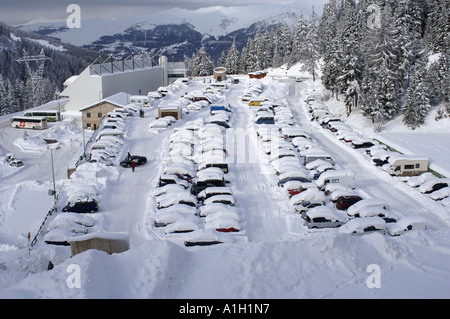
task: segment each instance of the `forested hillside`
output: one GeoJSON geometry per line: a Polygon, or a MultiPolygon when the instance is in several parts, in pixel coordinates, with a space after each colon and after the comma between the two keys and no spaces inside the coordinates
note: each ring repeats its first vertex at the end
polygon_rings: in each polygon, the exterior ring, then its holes
{"type": "Polygon", "coordinates": [[[63,44],[52,39],[43,37],[32,33],[28,33],[6,25],[0,22],[0,114],[2,115],[16,112],[53,100],[55,96],[55,92],[61,91],[63,82],[72,75],[78,74],[92,62],[99,55],[96,52],[63,44]],[[37,87],[36,92],[32,93],[32,87],[30,77],[25,63],[16,61],[26,54],[30,56],[39,55],[42,49],[45,55],[51,59],[45,63],[42,83],[37,87]]]}
{"type": "MultiPolygon", "coordinates": [[[[444,103],[440,113],[443,117],[450,114],[450,45],[450,0],[381,0],[375,1],[331,0],[324,6],[322,17],[317,17],[313,8],[309,17],[305,17],[300,13],[298,21],[292,34],[286,26],[279,24],[277,28],[257,33],[254,38],[250,38],[240,53],[234,44],[227,52],[223,52],[218,64],[226,66],[229,73],[245,73],[271,67],[277,67],[286,63],[288,67],[297,62],[302,62],[309,73],[317,79],[319,66],[323,83],[333,97],[345,101],[348,116],[356,106],[381,130],[383,123],[402,113],[404,124],[413,129],[421,125],[431,106],[444,103]]],[[[213,65],[204,47],[191,58],[190,69],[191,75],[207,75],[212,73],[213,65]]]]}

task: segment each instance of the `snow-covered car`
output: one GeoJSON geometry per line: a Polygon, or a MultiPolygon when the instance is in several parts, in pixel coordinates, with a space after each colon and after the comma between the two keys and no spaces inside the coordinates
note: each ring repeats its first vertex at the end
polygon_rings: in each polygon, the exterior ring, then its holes
{"type": "Polygon", "coordinates": [[[408,182],[407,180],[407,185],[411,187],[418,187],[423,184],[427,182],[429,182],[433,180],[437,180],[438,178],[430,172],[426,172],[418,176],[413,176],[409,177],[408,182]]]}
{"type": "Polygon", "coordinates": [[[191,232],[200,228],[203,222],[198,216],[192,215],[186,215],[185,217],[165,226],[164,230],[167,235],[171,234],[184,233],[191,232]]]}
{"type": "Polygon", "coordinates": [[[184,180],[173,174],[163,174],[162,176],[161,174],[158,184],[159,188],[160,187],[170,184],[177,184],[182,185],[185,189],[189,187],[189,185],[190,185],[188,181],[184,180]]]}
{"type": "MultiPolygon", "coordinates": [[[[157,211],[155,215],[155,219],[154,221],[155,227],[164,227],[170,224],[174,223],[179,220],[186,218],[187,215],[190,215],[195,216],[195,212],[194,214],[189,214],[178,209],[168,210],[166,211],[162,209],[157,211]]],[[[186,206],[184,205],[178,205],[181,206],[186,206]]]]}
{"type": "Polygon", "coordinates": [[[64,229],[54,229],[44,235],[44,242],[48,244],[66,246],[70,246],[70,240],[75,234],[72,232],[68,230],[64,229]]]}
{"type": "Polygon", "coordinates": [[[170,125],[170,121],[169,121],[165,119],[161,118],[161,119],[154,120],[153,122],[149,124],[149,128],[156,129],[162,129],[166,128],[170,125]]]}
{"type": "Polygon", "coordinates": [[[363,199],[358,195],[343,195],[345,196],[340,196],[337,198],[336,199],[336,208],[339,210],[346,210],[354,204],[363,199]]]}
{"type": "Polygon", "coordinates": [[[215,215],[209,215],[207,219],[205,219],[205,229],[214,229],[219,232],[239,232],[241,228],[239,221],[234,218],[228,216],[224,216],[217,214],[215,215]]]}
{"type": "Polygon", "coordinates": [[[108,166],[112,166],[114,165],[114,161],[113,158],[110,157],[105,154],[102,154],[94,152],[95,153],[91,154],[89,161],[89,163],[96,163],[103,164],[108,166]]]}
{"type": "Polygon", "coordinates": [[[361,137],[357,139],[353,139],[351,143],[352,143],[352,147],[355,149],[365,148],[369,148],[375,145],[375,143],[373,139],[361,137]]]}
{"type": "Polygon", "coordinates": [[[343,216],[329,207],[325,206],[319,206],[310,209],[306,212],[303,217],[305,221],[304,223],[307,227],[311,229],[318,228],[334,228],[339,227],[346,223],[347,219],[343,216]]]}
{"type": "Polygon", "coordinates": [[[95,219],[89,216],[82,214],[66,212],[67,213],[61,214],[57,214],[52,222],[63,223],[69,222],[74,223],[87,227],[87,228],[92,227],[95,225],[95,219]]]}
{"type": "Polygon", "coordinates": [[[237,214],[238,214],[236,207],[232,206],[222,203],[210,203],[202,206],[200,206],[199,211],[198,213],[200,217],[205,217],[209,215],[218,213],[227,212],[231,212],[237,214]]]}
{"type": "Polygon", "coordinates": [[[69,199],[69,200],[68,204],[61,210],[64,212],[87,213],[94,213],[98,211],[98,203],[96,199],[92,197],[84,195],[74,199],[69,199]]]}
{"type": "Polygon", "coordinates": [[[387,224],[387,233],[392,236],[398,236],[403,234],[411,230],[425,230],[427,229],[427,225],[426,221],[423,217],[419,216],[409,216],[401,218],[398,222],[392,223],[387,224]]]}
{"type": "Polygon", "coordinates": [[[213,229],[197,229],[185,235],[184,243],[186,247],[199,246],[205,246],[226,243],[233,243],[233,237],[229,234],[218,232],[213,229]]]}
{"type": "Polygon", "coordinates": [[[9,162],[10,166],[15,167],[20,167],[24,166],[24,164],[21,160],[13,159],[9,162]]]}
{"type": "Polygon", "coordinates": [[[384,219],[379,217],[366,217],[364,218],[356,218],[352,219],[341,226],[339,232],[346,234],[361,234],[375,232],[379,232],[385,234],[387,225],[384,219]]]}
{"type": "Polygon", "coordinates": [[[443,188],[449,186],[448,181],[447,179],[441,179],[437,178],[439,179],[434,179],[419,186],[419,191],[424,194],[430,194],[443,188]]]}
{"type": "Polygon", "coordinates": [[[173,163],[175,164],[170,164],[165,167],[164,170],[164,174],[172,174],[182,178],[183,179],[188,180],[188,181],[193,179],[195,175],[195,173],[194,166],[186,163],[173,163]]]}
{"type": "Polygon", "coordinates": [[[271,163],[271,165],[277,175],[280,175],[284,173],[288,173],[292,171],[299,170],[299,168],[303,166],[302,165],[299,160],[300,159],[296,158],[286,157],[288,158],[283,158],[278,161],[275,161],[271,163]]]}
{"type": "Polygon", "coordinates": [[[234,206],[235,204],[235,200],[233,196],[231,195],[214,195],[210,197],[203,202],[206,205],[213,203],[222,203],[227,205],[234,206]]]}
{"type": "MultiPolygon", "coordinates": [[[[372,209],[376,208],[385,212],[387,208],[387,204],[385,200],[378,198],[370,198],[366,199],[363,199],[352,205],[347,209],[347,215],[351,218],[359,217],[363,217],[363,214],[359,214],[363,209],[372,208],[372,209]]],[[[367,214],[369,212],[366,212],[366,216],[367,214]]],[[[379,216],[382,217],[384,216],[379,216]]]]}
{"type": "Polygon", "coordinates": [[[291,181],[287,182],[282,186],[288,191],[289,196],[291,197],[300,193],[307,190],[307,189],[312,188],[318,189],[317,185],[313,182],[312,182],[291,181]]]}
{"type": "Polygon", "coordinates": [[[306,174],[300,169],[296,169],[298,170],[287,172],[282,173],[277,177],[279,177],[278,186],[283,186],[286,182],[291,181],[310,182],[311,182],[311,180],[307,178],[306,174]]]}
{"type": "Polygon", "coordinates": [[[170,145],[169,156],[179,156],[188,157],[192,156],[192,153],[193,151],[191,146],[187,144],[183,143],[174,143],[170,145]]]}
{"type": "Polygon", "coordinates": [[[430,194],[430,197],[434,200],[441,200],[446,198],[450,196],[450,187],[444,187],[430,194]]]}
{"type": "Polygon", "coordinates": [[[164,208],[172,206],[172,205],[181,204],[193,207],[197,207],[197,201],[196,197],[192,195],[189,191],[182,191],[184,192],[179,192],[161,195],[162,196],[158,196],[159,201],[158,202],[158,208],[164,208]]]}
{"type": "Polygon", "coordinates": [[[156,187],[153,191],[153,195],[155,196],[159,196],[167,193],[184,191],[187,189],[183,186],[178,184],[168,184],[160,187],[156,187]]]}
{"type": "Polygon", "coordinates": [[[176,204],[165,208],[162,208],[157,210],[157,214],[161,213],[176,212],[180,212],[186,214],[196,215],[197,213],[197,209],[196,207],[180,204],[176,204]]]}
{"type": "Polygon", "coordinates": [[[211,197],[211,196],[220,195],[232,195],[233,193],[230,187],[208,187],[197,194],[197,199],[203,201],[211,197]]]}
{"type": "Polygon", "coordinates": [[[308,149],[312,147],[313,147],[314,143],[313,144],[312,140],[302,137],[296,137],[291,142],[295,149],[297,149],[297,151],[300,151],[308,149]]]}
{"type": "Polygon", "coordinates": [[[328,195],[331,202],[336,203],[339,198],[347,196],[353,196],[357,195],[356,192],[349,188],[344,186],[346,188],[341,189],[337,189],[330,193],[328,195]]]}
{"type": "Polygon", "coordinates": [[[279,148],[277,149],[272,151],[270,155],[269,156],[269,161],[276,161],[282,159],[280,158],[289,157],[297,158],[297,153],[294,151],[289,149],[285,149],[279,148]]]}
{"type": "Polygon", "coordinates": [[[325,202],[326,199],[324,193],[316,188],[310,188],[300,193],[295,195],[290,198],[290,203],[295,206],[297,205],[301,205],[302,203],[307,202],[318,201],[325,202]]]}
{"type": "Polygon", "coordinates": [[[47,232],[49,232],[56,229],[60,229],[69,231],[75,234],[85,234],[88,232],[88,228],[86,226],[79,223],[73,220],[69,219],[56,219],[55,217],[55,219],[51,221],[47,227],[47,232]]]}
{"type": "Polygon", "coordinates": [[[317,200],[313,200],[311,201],[305,201],[300,204],[296,205],[295,206],[295,211],[303,216],[307,212],[311,209],[314,208],[321,206],[325,206],[325,202],[323,201],[317,200]]]}

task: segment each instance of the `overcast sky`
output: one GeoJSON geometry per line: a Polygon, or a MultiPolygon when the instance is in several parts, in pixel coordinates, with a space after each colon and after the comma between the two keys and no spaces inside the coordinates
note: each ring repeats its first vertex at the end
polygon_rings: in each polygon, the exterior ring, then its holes
{"type": "Polygon", "coordinates": [[[269,3],[284,4],[298,2],[314,4],[320,11],[323,4],[326,0],[255,0],[67,0],[0,0],[0,21],[13,26],[22,25],[34,20],[44,19],[51,20],[58,20],[65,21],[71,12],[67,13],[67,6],[70,4],[77,4],[81,8],[81,20],[98,17],[103,18],[121,18],[141,15],[164,10],[174,7],[189,9],[194,9],[219,5],[224,6],[232,6],[269,3]]]}

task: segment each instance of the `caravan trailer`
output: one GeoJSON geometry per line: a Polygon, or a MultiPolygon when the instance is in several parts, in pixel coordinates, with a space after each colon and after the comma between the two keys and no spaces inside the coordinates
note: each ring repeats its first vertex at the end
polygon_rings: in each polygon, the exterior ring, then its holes
{"type": "Polygon", "coordinates": [[[342,170],[333,170],[327,171],[321,174],[316,183],[320,189],[323,189],[327,184],[338,183],[353,189],[355,188],[355,181],[353,173],[349,170],[344,169],[342,170]]]}
{"type": "Polygon", "coordinates": [[[386,164],[385,169],[391,176],[417,176],[423,173],[428,172],[428,159],[423,157],[418,157],[403,155],[397,156],[390,156],[388,160],[390,164],[386,164]]]}

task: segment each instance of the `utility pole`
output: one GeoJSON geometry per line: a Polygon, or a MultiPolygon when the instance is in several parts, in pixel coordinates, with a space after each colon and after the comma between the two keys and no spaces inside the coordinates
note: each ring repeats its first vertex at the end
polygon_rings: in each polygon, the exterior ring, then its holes
{"type": "Polygon", "coordinates": [[[24,56],[16,61],[25,63],[31,80],[32,85],[33,101],[36,97],[36,92],[41,83],[43,75],[45,61],[52,59],[44,55],[44,49],[42,49],[39,55],[32,56],[28,55],[24,49],[24,56]],[[36,67],[32,66],[33,61],[36,67]]]}

